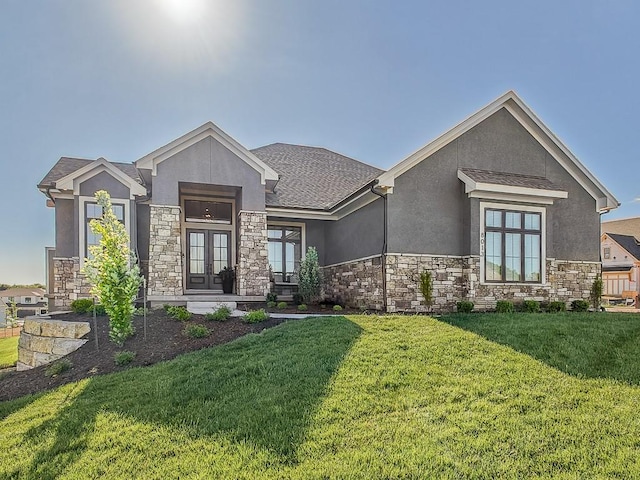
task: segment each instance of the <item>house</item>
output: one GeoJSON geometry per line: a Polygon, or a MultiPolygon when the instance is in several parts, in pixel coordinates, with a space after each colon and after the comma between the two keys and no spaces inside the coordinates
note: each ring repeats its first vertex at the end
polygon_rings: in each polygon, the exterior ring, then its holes
{"type": "Polygon", "coordinates": [[[1,298],[0,300],[0,328],[3,328],[7,326],[7,311],[8,307],[1,298]]]}
{"type": "Polygon", "coordinates": [[[62,157],[38,185],[56,214],[56,244],[47,251],[49,295],[56,310],[66,308],[73,299],[90,294],[82,268],[89,246],[97,241],[88,226],[91,219],[101,215],[92,195],[102,188],[111,194],[116,215],[125,225],[147,281],[148,298],[152,304],[221,299],[219,273],[226,265],[236,268],[234,298],[246,301],[261,300],[273,288],[283,296],[295,292],[298,266],[308,246],[316,247],[325,278],[324,296],[351,305],[392,312],[424,310],[419,289],[420,272],[431,271],[434,282],[434,311],[453,309],[458,300],[471,299],[478,308],[492,308],[499,299],[570,300],[587,297],[593,281],[600,272],[600,215],[620,205],[615,198],[576,158],[512,90],[386,171],[325,149],[278,143],[249,150],[210,122],[174,140],[130,164],[62,157]]]}
{"type": "Polygon", "coordinates": [[[604,232],[619,234],[632,236],[640,240],[640,217],[634,217],[632,218],[620,219],[616,220],[602,221],[601,232],[606,233],[604,232]]]}
{"type": "Polygon", "coordinates": [[[7,307],[11,307],[15,304],[17,311],[18,318],[24,318],[25,316],[47,314],[48,310],[48,301],[45,295],[45,289],[39,288],[12,288],[0,291],[0,299],[7,307]]]}
{"type": "Polygon", "coordinates": [[[640,242],[635,236],[606,232],[601,235],[601,248],[603,291],[605,296],[631,299],[636,298],[640,293],[640,242]]]}

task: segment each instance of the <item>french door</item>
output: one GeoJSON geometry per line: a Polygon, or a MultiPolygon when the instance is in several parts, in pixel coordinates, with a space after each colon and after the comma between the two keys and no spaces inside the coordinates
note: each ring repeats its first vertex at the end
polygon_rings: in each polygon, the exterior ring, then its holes
{"type": "Polygon", "coordinates": [[[187,289],[218,290],[222,290],[222,283],[218,273],[231,264],[231,257],[230,232],[199,229],[186,229],[187,251],[187,289]]]}

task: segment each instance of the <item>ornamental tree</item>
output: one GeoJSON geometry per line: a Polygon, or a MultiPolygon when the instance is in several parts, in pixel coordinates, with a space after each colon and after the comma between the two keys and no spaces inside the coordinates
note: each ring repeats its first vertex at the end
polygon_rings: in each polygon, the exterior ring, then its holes
{"type": "Polygon", "coordinates": [[[318,255],[315,247],[308,247],[308,248],[305,258],[300,265],[298,277],[298,289],[305,303],[311,303],[320,297],[322,286],[322,277],[318,261],[318,255]]]}
{"type": "Polygon", "coordinates": [[[92,285],[91,292],[103,306],[109,318],[110,332],[110,339],[120,346],[125,340],[133,334],[132,318],[134,311],[134,302],[142,279],[133,253],[130,248],[130,239],[125,227],[117,218],[113,211],[110,197],[108,192],[102,190],[95,193],[96,202],[102,207],[102,217],[91,221],[90,226],[94,234],[100,237],[100,243],[89,247],[90,258],[85,259],[84,271],[92,285]]]}

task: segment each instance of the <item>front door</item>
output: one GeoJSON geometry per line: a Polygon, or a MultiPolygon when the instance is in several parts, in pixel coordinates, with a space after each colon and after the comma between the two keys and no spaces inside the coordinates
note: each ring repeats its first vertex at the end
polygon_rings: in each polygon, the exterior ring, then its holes
{"type": "Polygon", "coordinates": [[[195,229],[187,229],[186,233],[187,239],[187,289],[218,290],[222,290],[222,283],[218,274],[224,268],[230,265],[231,250],[230,245],[230,232],[195,229]]]}

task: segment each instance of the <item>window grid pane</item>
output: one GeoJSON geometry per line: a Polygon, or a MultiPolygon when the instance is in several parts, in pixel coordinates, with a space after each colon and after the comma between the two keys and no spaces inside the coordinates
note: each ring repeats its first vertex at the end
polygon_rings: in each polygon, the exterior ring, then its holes
{"type": "Polygon", "coordinates": [[[276,281],[295,282],[296,280],[295,275],[298,270],[301,258],[302,244],[301,246],[302,232],[301,227],[281,226],[268,226],[268,256],[272,272],[276,281]]]}
{"type": "Polygon", "coordinates": [[[540,235],[530,234],[525,234],[525,281],[540,281],[541,277],[540,270],[541,272],[540,245],[540,235]]]}
{"type": "Polygon", "coordinates": [[[521,214],[518,212],[505,212],[505,224],[506,228],[515,229],[521,229],[521,214]]]}
{"type": "Polygon", "coordinates": [[[497,232],[488,232],[486,235],[486,260],[485,267],[486,279],[496,281],[501,280],[502,264],[502,258],[501,253],[502,249],[501,244],[501,234],[497,232]]]}
{"type": "Polygon", "coordinates": [[[505,264],[506,262],[505,277],[506,281],[521,281],[521,235],[519,234],[505,233],[505,264]]]}
{"type": "Polygon", "coordinates": [[[493,210],[486,210],[486,227],[494,227],[498,228],[502,226],[502,212],[493,210]]]}
{"type": "Polygon", "coordinates": [[[195,233],[191,232],[189,241],[190,243],[190,274],[205,274],[205,258],[204,233],[195,233]]]}

